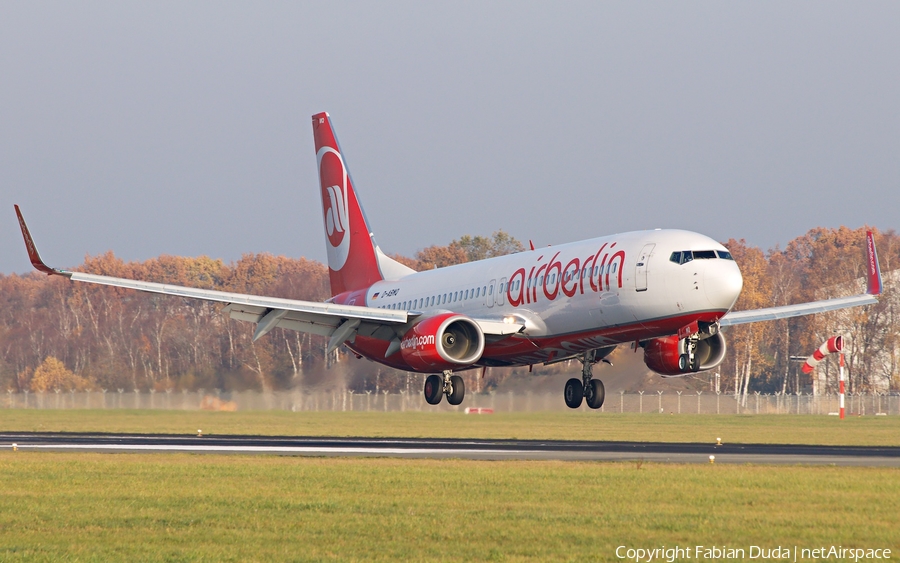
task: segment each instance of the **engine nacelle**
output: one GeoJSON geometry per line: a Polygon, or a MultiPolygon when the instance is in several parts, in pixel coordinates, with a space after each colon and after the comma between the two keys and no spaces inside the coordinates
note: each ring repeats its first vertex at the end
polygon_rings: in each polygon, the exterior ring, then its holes
{"type": "Polygon", "coordinates": [[[485,345],[484,335],[479,325],[466,316],[454,313],[445,313],[423,319],[410,329],[401,340],[401,354],[405,362],[416,371],[425,372],[442,371],[472,364],[481,358],[485,345]]]}
{"type": "MultiPolygon", "coordinates": [[[[689,366],[684,369],[680,368],[680,356],[685,353],[685,343],[676,336],[669,336],[651,340],[644,344],[644,361],[648,368],[661,375],[671,377],[680,377],[693,372],[689,366]]],[[[698,342],[695,356],[699,367],[698,371],[711,369],[717,366],[724,360],[726,352],[726,342],[721,333],[718,332],[698,342]]]]}

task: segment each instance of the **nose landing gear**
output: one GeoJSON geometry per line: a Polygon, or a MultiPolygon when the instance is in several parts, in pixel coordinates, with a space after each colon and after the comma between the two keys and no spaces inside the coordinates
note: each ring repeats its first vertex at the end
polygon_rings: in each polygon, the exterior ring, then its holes
{"type": "Polygon", "coordinates": [[[592,378],[592,366],[603,358],[597,358],[597,350],[592,350],[583,353],[579,360],[582,365],[582,379],[573,378],[568,380],[565,386],[564,397],[566,405],[570,408],[579,408],[584,400],[591,409],[599,409],[603,404],[605,397],[605,389],[601,380],[592,378]]]}

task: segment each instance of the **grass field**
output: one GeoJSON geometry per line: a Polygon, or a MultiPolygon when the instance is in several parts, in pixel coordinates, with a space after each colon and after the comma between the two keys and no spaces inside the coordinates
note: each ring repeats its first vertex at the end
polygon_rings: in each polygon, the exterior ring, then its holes
{"type": "Polygon", "coordinates": [[[50,431],[194,434],[201,428],[205,434],[242,434],[259,435],[490,438],[687,442],[714,442],[719,436],[727,443],[789,443],[880,446],[900,446],[900,417],[851,417],[844,420],[831,416],[793,415],[698,415],[614,414],[571,412],[529,413],[501,413],[489,415],[467,415],[460,413],[385,412],[297,412],[273,411],[227,412],[142,410],[15,410],[0,410],[0,431],[50,431]]]}
{"type": "Polygon", "coordinates": [[[553,462],[312,458],[261,456],[14,453],[7,449],[0,456],[4,486],[0,495],[0,559],[38,561],[224,561],[347,560],[616,560],[616,546],[641,547],[712,545],[748,549],[750,545],[816,547],[834,545],[889,548],[900,554],[900,473],[895,469],[863,468],[553,462]]]}
{"type": "MultiPolygon", "coordinates": [[[[616,548],[723,546],[749,551],[750,546],[815,548],[825,546],[888,548],[900,556],[900,470],[887,468],[525,461],[488,461],[167,454],[84,454],[17,451],[0,449],[0,561],[305,561],[392,560],[617,561],[616,548]]],[[[837,418],[820,416],[661,415],[566,413],[467,415],[455,413],[331,413],[86,410],[2,410],[0,416],[2,431],[72,431],[195,434],[198,428],[209,434],[383,436],[712,442],[719,436],[727,443],[788,443],[900,445],[900,417],[837,418]]]]}

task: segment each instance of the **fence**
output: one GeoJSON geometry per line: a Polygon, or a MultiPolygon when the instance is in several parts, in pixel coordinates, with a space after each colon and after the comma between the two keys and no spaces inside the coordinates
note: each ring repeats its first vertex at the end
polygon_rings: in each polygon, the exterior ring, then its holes
{"type": "MultiPolygon", "coordinates": [[[[151,392],[118,390],[114,391],[23,393],[8,392],[0,398],[0,408],[13,409],[147,409],[170,410],[263,410],[320,411],[461,411],[467,408],[485,408],[500,412],[568,411],[561,393],[531,393],[515,394],[511,392],[467,394],[463,405],[453,407],[444,401],[436,407],[426,404],[420,393],[354,392],[347,390],[262,392],[180,391],[151,392]]],[[[786,394],[749,394],[744,401],[734,395],[705,392],[682,392],[670,393],[648,391],[635,393],[608,393],[601,411],[616,413],[729,414],[803,414],[826,415],[838,412],[838,395],[786,394]]],[[[846,413],[854,415],[900,415],[900,394],[858,393],[846,396],[846,413]]],[[[585,404],[580,410],[589,410],[585,404]]]]}

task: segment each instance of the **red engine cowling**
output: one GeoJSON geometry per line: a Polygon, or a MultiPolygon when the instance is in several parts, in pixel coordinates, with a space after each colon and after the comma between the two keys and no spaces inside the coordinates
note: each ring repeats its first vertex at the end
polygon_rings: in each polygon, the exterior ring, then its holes
{"type": "Polygon", "coordinates": [[[472,364],[480,359],[484,349],[484,335],[478,324],[466,316],[454,313],[445,313],[423,319],[409,330],[401,341],[401,354],[406,363],[417,371],[423,372],[442,371],[472,364]]]}
{"type": "MultiPolygon", "coordinates": [[[[689,367],[684,370],[680,369],[679,364],[680,355],[684,353],[684,346],[677,336],[669,336],[652,340],[644,344],[644,361],[648,368],[661,375],[672,377],[684,376],[693,371],[689,367]]],[[[699,341],[695,355],[699,363],[699,371],[710,369],[719,365],[724,359],[726,352],[726,343],[720,332],[699,341]]]]}

